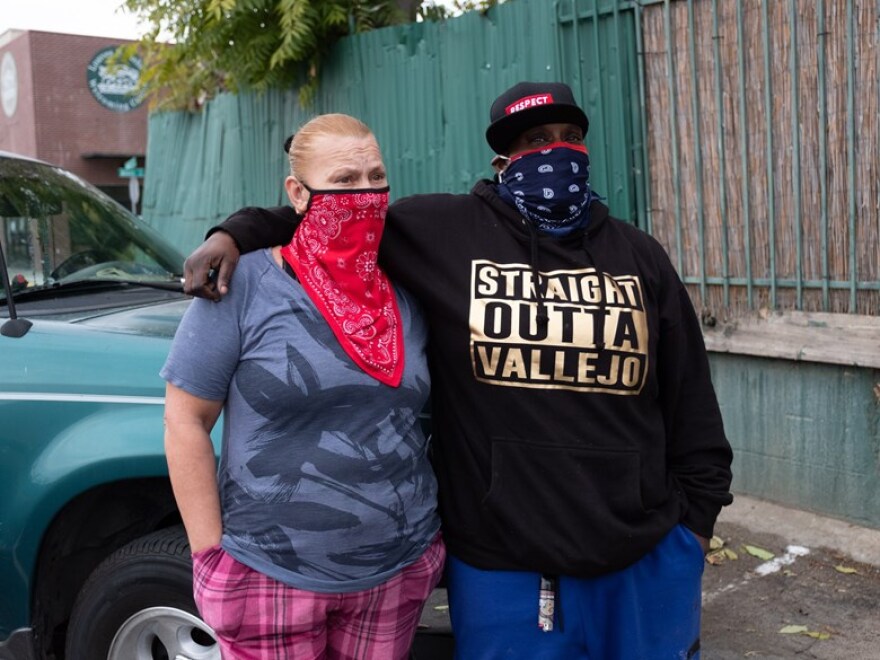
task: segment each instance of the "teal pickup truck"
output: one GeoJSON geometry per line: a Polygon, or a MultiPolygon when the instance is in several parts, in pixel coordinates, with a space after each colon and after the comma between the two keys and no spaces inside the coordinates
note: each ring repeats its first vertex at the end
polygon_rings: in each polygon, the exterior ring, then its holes
{"type": "MultiPolygon", "coordinates": [[[[0,152],[0,503],[0,660],[221,660],[212,632],[199,617],[192,596],[190,552],[168,479],[163,442],[164,383],[158,374],[188,300],[181,291],[182,255],[154,231],[97,190],[67,172],[47,164],[0,152]]],[[[415,660],[447,660],[453,653],[442,590],[437,591],[426,612],[410,656],[415,660]]]]}
{"type": "Polygon", "coordinates": [[[183,256],[152,230],[102,193],[65,171],[40,162],[0,153],[0,421],[0,659],[135,660],[154,658],[220,658],[211,630],[199,619],[192,598],[189,550],[168,480],[163,445],[164,384],[158,374],[180,318],[189,302],[181,287],[183,256]]]}

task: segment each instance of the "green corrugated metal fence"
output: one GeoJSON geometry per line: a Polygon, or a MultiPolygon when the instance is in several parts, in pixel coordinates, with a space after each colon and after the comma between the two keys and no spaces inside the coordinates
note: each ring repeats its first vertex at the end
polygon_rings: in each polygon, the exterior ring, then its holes
{"type": "Polygon", "coordinates": [[[208,103],[202,114],[164,113],[150,117],[147,176],[143,201],[145,217],[184,249],[193,249],[209,226],[240,206],[284,204],[281,183],[287,171],[282,146],[285,137],[312,114],[334,111],[346,112],[362,118],[375,132],[384,153],[394,198],[420,192],[466,192],[478,178],[491,176],[491,152],[484,139],[490,104],[502,90],[522,80],[565,80],[571,83],[591,117],[589,137],[594,190],[606,196],[614,214],[633,221],[638,215],[634,159],[642,152],[629,146],[629,136],[640,134],[633,20],[623,16],[616,2],[573,3],[569,0],[513,0],[484,14],[475,11],[442,23],[421,23],[379,30],[343,40],[335,48],[322,73],[322,81],[314,106],[306,111],[297,104],[295,91],[222,96],[208,103]],[[581,51],[581,42],[597,44],[581,51]]]}

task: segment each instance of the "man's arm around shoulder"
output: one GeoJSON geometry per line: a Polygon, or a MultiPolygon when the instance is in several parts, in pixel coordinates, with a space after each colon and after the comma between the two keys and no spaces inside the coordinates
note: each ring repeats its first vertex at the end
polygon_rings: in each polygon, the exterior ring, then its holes
{"type": "Polygon", "coordinates": [[[228,285],[241,253],[289,243],[299,218],[290,206],[270,208],[245,207],[230,215],[224,222],[208,231],[206,239],[186,260],[184,266],[184,290],[187,294],[218,301],[228,290],[228,285]]]}

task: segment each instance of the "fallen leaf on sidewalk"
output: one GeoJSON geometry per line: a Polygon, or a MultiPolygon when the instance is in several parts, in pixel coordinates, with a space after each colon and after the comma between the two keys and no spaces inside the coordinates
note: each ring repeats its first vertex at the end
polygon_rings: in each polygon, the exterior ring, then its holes
{"type": "Polygon", "coordinates": [[[735,561],[738,560],[738,556],[736,552],[728,548],[722,548],[706,555],[706,562],[712,565],[718,565],[722,564],[727,560],[735,561]]]}
{"type": "Polygon", "coordinates": [[[808,632],[808,627],[803,625],[786,625],[778,631],[781,634],[799,634],[808,632]]]}
{"type": "Polygon", "coordinates": [[[774,558],[774,554],[762,548],[750,545],[743,545],[745,551],[749,554],[765,561],[768,561],[774,558]]]}
{"type": "Polygon", "coordinates": [[[706,556],[706,561],[711,565],[718,566],[724,564],[727,558],[723,552],[717,551],[706,556]]]}
{"type": "Polygon", "coordinates": [[[718,550],[722,548],[725,544],[722,538],[716,535],[710,539],[709,546],[710,550],[718,550]]]}
{"type": "Polygon", "coordinates": [[[854,568],[842,565],[838,565],[834,567],[836,571],[845,574],[853,574],[858,573],[858,570],[854,568]]]}
{"type": "Polygon", "coordinates": [[[719,551],[706,554],[705,561],[711,565],[719,565],[723,563],[725,559],[724,555],[719,551]]]}
{"type": "Polygon", "coordinates": [[[810,631],[808,627],[804,625],[786,625],[778,631],[781,634],[802,634],[811,637],[815,639],[824,640],[830,639],[831,634],[826,632],[810,631]]]}

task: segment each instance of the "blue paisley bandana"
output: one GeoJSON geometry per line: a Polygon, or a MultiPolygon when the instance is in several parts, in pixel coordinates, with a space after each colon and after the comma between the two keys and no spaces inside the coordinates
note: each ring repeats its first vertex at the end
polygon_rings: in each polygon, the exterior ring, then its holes
{"type": "Polygon", "coordinates": [[[556,142],[538,150],[525,152],[514,156],[501,176],[497,188],[499,196],[508,203],[516,207],[522,216],[531,222],[542,232],[558,235],[564,235],[587,225],[589,218],[589,207],[593,199],[599,198],[591,190],[589,183],[589,158],[585,146],[556,142]]]}

